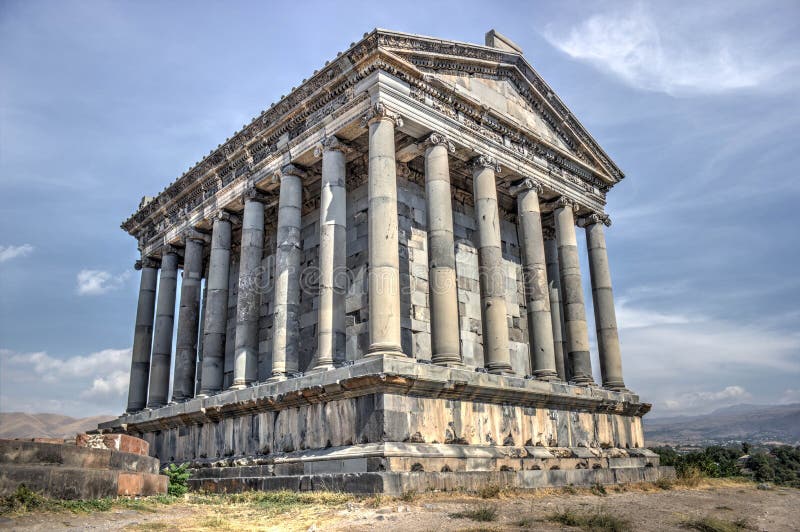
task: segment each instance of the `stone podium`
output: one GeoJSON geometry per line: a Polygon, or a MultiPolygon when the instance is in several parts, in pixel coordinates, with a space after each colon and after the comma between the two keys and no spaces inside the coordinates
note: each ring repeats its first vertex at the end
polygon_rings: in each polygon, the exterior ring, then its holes
{"type": "Polygon", "coordinates": [[[534,487],[655,480],[667,472],[644,446],[641,417],[651,408],[624,384],[604,229],[611,224],[604,208],[608,191],[625,176],[507,38],[491,30],[482,46],[376,29],[315,73],[156,196],[143,198],[138,211],[121,226],[139,241],[142,275],[127,413],[98,428],[144,438],[161,462],[190,462],[193,487],[214,491],[290,488],[398,493],[436,489],[475,489],[488,484],[534,487]],[[599,349],[599,380],[592,369],[583,285],[590,282],[599,349]],[[172,353],[177,268],[183,270],[176,353],[172,353]],[[576,226],[586,233],[590,273],[581,272],[576,226]]]}

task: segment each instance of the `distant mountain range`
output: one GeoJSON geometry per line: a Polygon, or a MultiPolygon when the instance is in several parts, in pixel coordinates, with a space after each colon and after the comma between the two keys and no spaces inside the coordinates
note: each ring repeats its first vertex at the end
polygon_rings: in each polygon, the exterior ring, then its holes
{"type": "Polygon", "coordinates": [[[779,442],[792,445],[800,445],[800,402],[786,405],[763,405],[741,404],[719,409],[709,414],[656,418],[644,417],[644,428],[647,446],[653,446],[661,444],[678,445],[701,445],[722,444],[738,441],[753,443],[779,442]]]}
{"type": "Polygon", "coordinates": [[[82,418],[74,418],[62,415],[45,413],[35,414],[12,412],[10,413],[0,413],[0,438],[32,438],[36,437],[55,438],[74,438],[77,433],[95,429],[99,423],[115,419],[111,416],[97,416],[82,418]]]}

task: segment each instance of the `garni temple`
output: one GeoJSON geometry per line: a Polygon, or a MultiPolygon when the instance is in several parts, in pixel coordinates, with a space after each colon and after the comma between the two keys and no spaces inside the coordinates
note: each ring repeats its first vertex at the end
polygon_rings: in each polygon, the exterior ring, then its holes
{"type": "Polygon", "coordinates": [[[192,487],[218,492],[251,489],[339,490],[362,493],[473,489],[492,484],[522,488],[656,480],[668,472],[644,446],[642,417],[651,407],[625,385],[604,232],[611,223],[605,208],[607,195],[625,176],[528,62],[517,45],[492,29],[483,46],[377,29],[335,57],[158,194],[143,198],[136,212],[121,227],[138,241],[141,275],[126,413],[98,430],[143,438],[161,463],[189,463],[192,487]],[[593,309],[600,368],[592,368],[586,306],[593,309]],[[589,272],[581,271],[577,238],[585,233],[589,272]],[[591,286],[591,306],[585,301],[583,285],[591,286]]]}

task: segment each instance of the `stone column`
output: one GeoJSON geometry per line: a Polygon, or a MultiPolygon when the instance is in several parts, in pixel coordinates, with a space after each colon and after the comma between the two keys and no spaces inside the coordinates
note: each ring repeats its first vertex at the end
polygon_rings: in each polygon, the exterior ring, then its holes
{"type": "Polygon", "coordinates": [[[207,396],[221,391],[223,387],[223,380],[226,334],[228,315],[228,291],[231,251],[232,216],[221,210],[216,216],[213,223],[209,268],[206,286],[208,293],[206,298],[203,337],[203,359],[201,369],[201,387],[200,396],[207,396]]]}
{"type": "Polygon", "coordinates": [[[543,380],[553,380],[558,376],[555,356],[550,304],[540,206],[538,197],[542,192],[542,186],[531,179],[525,179],[522,183],[512,189],[512,193],[516,193],[517,202],[518,227],[520,232],[527,308],[529,343],[531,359],[532,373],[536,378],[543,380]]]}
{"type": "Polygon", "coordinates": [[[426,204],[428,229],[429,267],[429,289],[431,313],[432,353],[432,362],[439,365],[450,366],[462,366],[460,347],[458,306],[453,228],[452,197],[449,169],[448,152],[455,152],[454,146],[443,136],[434,132],[427,138],[425,156],[426,204]]]}
{"type": "Polygon", "coordinates": [[[173,402],[182,402],[194,397],[196,374],[197,346],[201,289],[203,265],[203,252],[205,235],[191,230],[185,237],[184,263],[179,311],[176,345],[176,355],[172,398],[173,402]]]}
{"type": "Polygon", "coordinates": [[[500,219],[496,192],[495,171],[500,171],[497,163],[491,158],[481,155],[472,160],[474,206],[478,238],[481,296],[484,326],[484,351],[487,370],[492,373],[507,374],[512,373],[505,292],[505,270],[501,248],[500,219]]]}
{"type": "Polygon", "coordinates": [[[140,411],[146,407],[150,364],[156,294],[158,262],[148,257],[143,257],[142,260],[136,262],[135,268],[141,271],[141,275],[134,334],[128,400],[126,411],[130,413],[140,411]]]}
{"type": "Polygon", "coordinates": [[[609,217],[592,214],[584,219],[587,242],[594,311],[601,373],[603,386],[610,389],[619,390],[625,390],[625,385],[623,379],[621,357],[611,279],[604,233],[604,225],[610,225],[609,217]]]}
{"type": "Polygon", "coordinates": [[[167,246],[162,254],[160,278],[156,308],[156,317],[153,341],[153,348],[150,371],[150,379],[148,401],[148,408],[157,408],[167,404],[168,398],[172,351],[172,341],[174,324],[175,304],[177,283],[178,251],[171,246],[167,246]]]}
{"type": "Polygon", "coordinates": [[[296,373],[299,368],[299,327],[298,316],[300,297],[299,275],[302,249],[300,237],[302,206],[302,178],[305,174],[300,169],[291,164],[283,167],[279,175],[280,183],[275,271],[273,326],[272,379],[279,380],[285,379],[288,373],[296,373]]]}
{"type": "Polygon", "coordinates": [[[567,345],[567,362],[569,367],[570,381],[575,384],[594,384],[592,374],[586,318],[573,212],[575,206],[571,200],[563,197],[558,200],[554,215],[558,245],[559,268],[563,299],[564,317],[567,345]]]}
{"type": "Polygon", "coordinates": [[[558,260],[558,249],[554,227],[544,227],[543,231],[550,304],[556,366],[559,378],[564,381],[568,381],[567,365],[565,361],[565,337],[561,297],[561,290],[558,260]]]}
{"type": "Polygon", "coordinates": [[[345,288],[341,280],[346,277],[346,146],[335,137],[327,137],[317,151],[318,156],[321,148],[322,165],[320,209],[319,279],[318,340],[318,347],[313,370],[320,371],[333,368],[335,359],[344,350],[346,330],[345,309],[345,288]]]}
{"type": "Polygon", "coordinates": [[[368,290],[369,298],[369,331],[370,345],[366,356],[404,356],[401,345],[398,222],[394,126],[402,126],[402,118],[391,112],[381,103],[376,103],[363,120],[369,125],[368,211],[369,259],[368,290]]]}
{"type": "Polygon", "coordinates": [[[199,329],[197,342],[198,348],[198,353],[195,386],[193,396],[197,398],[202,388],[202,370],[204,354],[203,340],[208,297],[208,281],[209,266],[205,263],[203,270],[203,277],[206,281],[203,286],[200,304],[199,329]]]}
{"type": "Polygon", "coordinates": [[[243,389],[258,379],[258,326],[261,289],[261,265],[264,241],[264,206],[259,199],[259,192],[253,187],[245,195],[241,243],[241,251],[238,290],[236,328],[235,335],[234,375],[232,389],[243,389]]]}

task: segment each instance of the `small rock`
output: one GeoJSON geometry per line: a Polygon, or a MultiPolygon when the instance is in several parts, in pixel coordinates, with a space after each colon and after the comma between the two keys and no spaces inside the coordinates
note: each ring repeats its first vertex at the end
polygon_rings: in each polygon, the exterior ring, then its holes
{"type": "Polygon", "coordinates": [[[317,528],[315,524],[312,524],[307,530],[307,532],[317,532],[318,529],[317,528]]]}
{"type": "Polygon", "coordinates": [[[376,518],[376,520],[384,520],[385,518],[385,516],[383,515],[377,515],[376,518]]]}
{"type": "Polygon", "coordinates": [[[436,505],[432,504],[425,504],[424,507],[427,510],[435,510],[437,509],[436,505]]]}
{"type": "Polygon", "coordinates": [[[757,489],[762,490],[770,490],[772,489],[772,485],[768,483],[760,483],[757,485],[757,489]]]}

